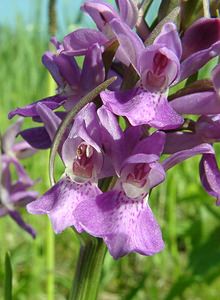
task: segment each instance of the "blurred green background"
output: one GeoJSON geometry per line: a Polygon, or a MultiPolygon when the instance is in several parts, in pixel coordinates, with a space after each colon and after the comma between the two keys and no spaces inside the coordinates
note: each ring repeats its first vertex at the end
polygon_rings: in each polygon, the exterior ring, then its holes
{"type": "MultiPolygon", "coordinates": [[[[152,257],[148,257],[132,254],[119,260],[115,261],[107,254],[105,261],[101,285],[100,300],[162,300],[175,299],[198,300],[202,299],[213,300],[219,299],[220,273],[220,209],[215,206],[214,200],[204,192],[199,182],[198,169],[199,157],[190,160],[173,169],[168,174],[167,181],[152,191],[150,199],[150,204],[161,226],[166,246],[164,251],[152,257]]],[[[10,251],[13,270],[13,295],[15,300],[22,300],[67,299],[73,276],[79,247],[79,243],[71,229],[55,236],[55,249],[53,249],[53,238],[51,234],[46,216],[32,216],[23,211],[23,218],[37,230],[38,236],[34,241],[8,217],[0,219],[0,299],[3,299],[4,259],[6,251],[10,251]],[[53,267],[53,251],[55,251],[55,262],[53,267]],[[55,288],[53,288],[53,278],[55,282],[55,288]]],[[[0,129],[2,133],[13,121],[7,120],[7,113],[13,108],[27,104],[51,94],[48,87],[48,74],[41,62],[41,56],[48,48],[49,36],[47,32],[47,25],[45,21],[45,30],[39,30],[37,14],[39,12],[36,4],[36,17],[30,29],[21,16],[17,15],[13,26],[1,23],[0,32],[0,129]]],[[[33,179],[42,178],[36,186],[38,191],[42,193],[48,189],[48,153],[44,151],[37,154],[34,158],[23,161],[26,169],[33,179]]],[[[75,17],[71,19],[68,12],[68,18],[63,23],[65,35],[74,27],[79,26],[75,17]]],[[[209,67],[205,67],[202,73],[202,77],[208,76],[209,67]]],[[[25,120],[24,129],[32,122],[25,120]]],[[[62,32],[58,31],[61,38],[62,32]]]]}

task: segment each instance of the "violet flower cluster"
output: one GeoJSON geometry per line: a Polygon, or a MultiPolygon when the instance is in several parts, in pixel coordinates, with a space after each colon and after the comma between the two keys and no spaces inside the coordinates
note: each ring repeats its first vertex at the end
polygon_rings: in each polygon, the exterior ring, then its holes
{"type": "Polygon", "coordinates": [[[21,164],[19,160],[28,157],[32,155],[36,152],[36,149],[33,149],[27,142],[23,141],[15,143],[15,139],[20,131],[23,120],[20,118],[17,122],[10,127],[8,129],[2,137],[1,140],[0,165],[0,217],[8,215],[23,229],[27,232],[33,237],[35,237],[35,232],[33,228],[24,221],[18,209],[25,206],[37,198],[38,193],[29,189],[34,185],[34,181],[32,181],[21,164]]]}
{"type": "Polygon", "coordinates": [[[220,141],[220,65],[213,70],[211,79],[197,83],[169,96],[170,88],[194,74],[211,59],[220,54],[220,19],[201,18],[188,28],[181,39],[175,24],[170,22],[164,24],[160,32],[151,45],[146,45],[140,30],[135,31],[140,23],[138,7],[132,0],[117,0],[119,11],[101,0],[84,2],[81,9],[92,18],[98,29],[79,29],[65,36],[62,44],[54,38],[50,39],[55,47],[55,52],[46,52],[41,60],[57,83],[57,94],[10,112],[9,117],[19,115],[32,118],[44,125],[22,131],[21,135],[30,145],[42,149],[49,148],[63,119],[70,110],[87,94],[108,78],[116,75],[117,79],[107,90],[101,92],[100,96],[83,108],[68,127],[59,147],[59,154],[65,167],[65,171],[59,181],[40,198],[27,205],[27,210],[34,214],[48,214],[55,232],[59,233],[68,227],[74,227],[77,232],[86,232],[93,236],[103,239],[113,257],[117,258],[134,251],[143,255],[152,255],[162,250],[164,245],[160,228],[149,205],[150,191],[164,181],[168,170],[177,164],[198,154],[202,155],[199,171],[202,185],[209,194],[217,198],[217,204],[220,204],[220,175],[212,143],[220,141]],[[113,55],[109,58],[109,49],[113,49],[116,41],[117,46],[113,55]],[[82,66],[78,63],[78,56],[84,58],[82,66]],[[192,114],[199,116],[193,121],[189,119],[192,114]],[[126,122],[125,129],[121,124],[121,119],[126,122]],[[168,154],[164,160],[163,154],[168,154]]]}

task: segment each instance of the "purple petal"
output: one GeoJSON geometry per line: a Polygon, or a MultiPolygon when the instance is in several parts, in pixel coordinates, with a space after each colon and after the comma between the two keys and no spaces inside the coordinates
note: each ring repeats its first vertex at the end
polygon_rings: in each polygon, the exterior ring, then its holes
{"type": "Polygon", "coordinates": [[[63,44],[64,48],[63,54],[64,53],[68,55],[85,55],[90,47],[94,44],[98,44],[97,43],[101,46],[103,46],[108,40],[105,36],[105,35],[98,31],[94,29],[79,29],[64,37],[64,38],[63,44]]]}
{"type": "Polygon", "coordinates": [[[206,191],[212,196],[216,197],[217,199],[217,205],[220,205],[220,172],[214,154],[204,154],[200,162],[200,178],[203,186],[206,191]]]}
{"type": "Polygon", "coordinates": [[[34,229],[31,226],[24,222],[24,221],[19,213],[20,212],[14,211],[10,211],[8,212],[12,219],[23,229],[27,232],[34,238],[36,237],[36,233],[34,229]]]}
{"type": "Polygon", "coordinates": [[[29,203],[33,201],[38,197],[38,193],[34,191],[19,191],[11,193],[10,198],[11,203],[13,203],[19,206],[24,206],[29,203]]]}
{"type": "Polygon", "coordinates": [[[213,91],[207,91],[209,92],[195,93],[191,94],[177,98],[170,102],[170,105],[177,113],[182,114],[194,114],[199,115],[216,114],[220,113],[220,103],[218,95],[213,91]]]}
{"type": "Polygon", "coordinates": [[[188,57],[194,53],[198,52],[202,50],[210,48],[213,44],[220,40],[220,20],[217,18],[200,18],[200,19],[193,23],[186,31],[184,35],[182,40],[183,48],[183,57],[184,59],[188,57]]]}
{"type": "Polygon", "coordinates": [[[97,28],[101,31],[105,31],[106,24],[108,24],[111,20],[115,18],[119,18],[119,16],[112,6],[109,4],[103,1],[99,0],[94,0],[96,1],[88,1],[84,3],[81,7],[81,9],[90,15],[90,16],[96,24],[97,28]]]}
{"type": "Polygon", "coordinates": [[[78,184],[72,181],[67,177],[62,179],[41,197],[37,200],[27,205],[27,209],[29,213],[36,214],[48,214],[49,217],[52,223],[53,228],[56,233],[60,233],[61,232],[68,227],[73,226],[75,227],[77,231],[81,232],[82,229],[74,215],[75,210],[77,205],[82,202],[89,201],[93,202],[96,196],[100,194],[101,192],[95,184],[90,183],[78,184]]]}
{"type": "Polygon", "coordinates": [[[159,36],[155,39],[154,44],[159,44],[169,49],[180,59],[182,55],[182,47],[178,32],[174,23],[166,23],[163,27],[159,36]]]}
{"type": "Polygon", "coordinates": [[[49,71],[55,81],[56,81],[57,85],[61,86],[64,85],[64,81],[60,73],[59,68],[55,61],[55,55],[52,53],[48,51],[42,57],[42,62],[44,65],[49,71]]]}
{"type": "Polygon", "coordinates": [[[173,153],[188,149],[192,148],[198,145],[203,143],[202,138],[196,134],[188,132],[172,132],[166,134],[166,142],[165,144],[163,153],[168,154],[173,154],[173,153]]]}
{"type": "Polygon", "coordinates": [[[205,141],[209,143],[212,143],[220,140],[220,116],[218,113],[217,115],[205,116],[201,116],[198,120],[195,125],[195,129],[197,134],[198,135],[205,141]]]}
{"type": "Polygon", "coordinates": [[[80,83],[81,87],[85,94],[93,89],[98,85],[104,81],[105,77],[105,71],[102,59],[102,52],[98,44],[94,44],[94,45],[90,47],[85,57],[85,58],[80,79],[80,83]]]}
{"type": "Polygon", "coordinates": [[[158,158],[161,154],[162,153],[166,137],[165,133],[161,132],[156,132],[149,136],[139,142],[136,146],[132,152],[133,154],[137,153],[154,154],[158,156],[158,158]]]}
{"type": "Polygon", "coordinates": [[[216,92],[219,96],[220,92],[220,64],[219,64],[213,69],[212,74],[212,81],[214,85],[216,92]]]}
{"type": "Polygon", "coordinates": [[[215,152],[210,144],[204,144],[206,143],[202,144],[201,144],[191,149],[183,150],[173,154],[168,158],[163,161],[162,164],[165,170],[167,170],[171,168],[177,164],[180,163],[185,160],[199,154],[212,154],[215,152]]]}
{"type": "Polygon", "coordinates": [[[111,28],[119,42],[120,45],[116,53],[116,57],[123,63],[129,67],[130,63],[134,65],[135,66],[137,66],[137,60],[140,55],[140,54],[144,49],[144,45],[143,43],[136,33],[131,30],[129,26],[117,19],[113,19],[110,23],[111,28]]]}
{"type": "Polygon", "coordinates": [[[190,56],[185,59],[181,64],[179,81],[181,81],[195,73],[198,70],[210,60],[215,57],[219,55],[220,55],[220,41],[217,41],[217,42],[213,44],[208,48],[194,53],[190,56]]]}
{"type": "Polygon", "coordinates": [[[51,147],[51,141],[50,137],[47,132],[45,128],[46,127],[34,127],[36,128],[31,128],[21,131],[20,134],[25,141],[33,147],[37,149],[47,149],[51,147]]]}
{"type": "Polygon", "coordinates": [[[5,133],[2,138],[2,148],[5,153],[6,153],[12,150],[12,147],[15,142],[16,137],[21,129],[22,124],[23,122],[23,118],[19,118],[14,124],[9,127],[5,133]]]}
{"type": "Polygon", "coordinates": [[[164,246],[159,225],[158,225],[148,204],[141,199],[136,201],[126,197],[124,193],[114,190],[103,194],[97,197],[91,204],[87,201],[79,204],[75,212],[75,217],[85,231],[86,231],[92,235],[103,238],[111,254],[114,258],[118,258],[131,252],[137,252],[143,255],[152,255],[162,250],[164,246]]]}
{"type": "Polygon", "coordinates": [[[26,117],[33,117],[38,116],[38,111],[37,113],[36,107],[37,103],[42,103],[46,105],[49,108],[53,110],[61,106],[66,98],[65,96],[57,95],[53,95],[55,96],[48,97],[41,100],[35,102],[26,106],[21,108],[17,108],[9,113],[8,118],[9,116],[9,119],[13,118],[16,115],[18,115],[26,117]]]}
{"type": "Polygon", "coordinates": [[[21,159],[29,157],[36,153],[37,150],[31,147],[26,141],[21,141],[23,142],[16,143],[12,148],[12,150],[15,154],[18,159],[21,159]]]}
{"type": "Polygon", "coordinates": [[[136,25],[138,17],[138,8],[135,2],[131,0],[118,0],[118,2],[120,14],[121,19],[130,27],[132,28],[136,25]]]}
{"type": "Polygon", "coordinates": [[[79,66],[78,66],[74,57],[70,57],[66,55],[61,53],[62,54],[57,55],[54,57],[54,61],[58,67],[61,75],[65,81],[66,82],[72,87],[78,87],[80,83],[80,71],[79,66]]]}
{"type": "Polygon", "coordinates": [[[61,122],[61,119],[50,109],[45,105],[41,103],[38,103],[36,107],[36,109],[41,119],[45,125],[45,127],[50,137],[50,140],[53,141],[54,137],[61,122]]]}

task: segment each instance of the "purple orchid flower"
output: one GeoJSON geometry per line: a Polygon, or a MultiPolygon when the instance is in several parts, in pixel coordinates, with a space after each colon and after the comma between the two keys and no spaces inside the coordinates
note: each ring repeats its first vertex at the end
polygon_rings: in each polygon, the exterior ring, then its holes
{"type": "Polygon", "coordinates": [[[75,57],[70,57],[60,52],[60,46],[58,46],[58,54],[54,54],[50,52],[46,52],[43,56],[42,60],[44,65],[47,67],[58,86],[57,91],[57,95],[37,101],[29,105],[22,108],[17,108],[9,113],[9,118],[19,115],[26,117],[39,117],[36,107],[38,103],[42,103],[53,110],[63,105],[66,110],[70,110],[81,98],[98,85],[104,81],[105,77],[105,73],[100,46],[96,43],[89,48],[86,54],[82,69],[81,71],[74,58],[75,57]]]}
{"type": "Polygon", "coordinates": [[[24,206],[37,198],[38,193],[34,191],[27,190],[34,185],[34,183],[27,174],[22,166],[18,160],[19,159],[27,157],[34,154],[37,151],[33,149],[25,142],[20,142],[15,144],[15,139],[19,132],[21,128],[22,123],[23,119],[19,119],[15,124],[10,127],[2,137],[2,153],[0,158],[1,162],[0,187],[0,217],[8,215],[23,229],[34,237],[36,236],[35,232],[31,226],[25,223],[17,209],[24,206]],[[10,168],[13,164],[18,179],[13,180],[11,174],[11,170],[10,168]]]}
{"type": "Polygon", "coordinates": [[[131,0],[121,0],[117,1],[119,8],[119,15],[116,11],[111,5],[103,1],[100,0],[96,1],[88,1],[83,4],[81,8],[83,11],[89,14],[96,24],[99,31],[92,29],[79,29],[67,35],[64,39],[63,43],[64,53],[68,55],[84,55],[89,47],[93,44],[98,43],[101,47],[101,48],[105,47],[109,40],[114,39],[114,34],[109,23],[114,19],[118,19],[119,21],[124,22],[130,27],[133,28],[137,22],[138,16],[138,10],[136,4],[131,0]]]}
{"type": "MultiPolygon", "coordinates": [[[[83,229],[94,236],[103,238],[111,254],[114,258],[118,258],[131,252],[137,252],[144,255],[152,255],[162,250],[164,246],[159,225],[156,221],[150,208],[148,202],[148,194],[150,189],[162,182],[165,178],[165,173],[163,168],[158,161],[165,141],[163,132],[158,132],[146,138],[135,145],[137,138],[133,134],[128,133],[124,140],[123,159],[118,160],[116,164],[118,167],[118,179],[114,187],[111,191],[98,195],[94,201],[83,201],[77,207],[74,214],[83,229]],[[133,151],[129,151],[133,144],[133,151]]],[[[132,128],[132,133],[138,132],[132,128]]]]}
{"type": "Polygon", "coordinates": [[[113,112],[118,115],[126,116],[131,124],[134,126],[145,124],[161,129],[171,129],[179,127],[183,123],[183,119],[172,109],[167,100],[168,87],[175,81],[178,76],[180,67],[179,60],[181,53],[181,44],[174,24],[170,23],[165,24],[160,34],[155,41],[153,45],[145,49],[143,44],[134,33],[130,31],[129,43],[124,44],[124,37],[128,35],[129,29],[126,25],[121,23],[114,19],[111,23],[113,29],[119,41],[124,48],[127,58],[136,68],[140,78],[137,86],[128,91],[118,91],[114,92],[108,91],[101,92],[101,98],[104,104],[113,112]],[[129,47],[131,49],[125,49],[129,47]]]}
{"type": "MultiPolygon", "coordinates": [[[[59,233],[69,226],[73,226],[80,233],[83,229],[73,214],[78,204],[85,201],[94,201],[97,195],[102,193],[98,186],[98,180],[107,177],[115,175],[111,160],[111,154],[117,155],[117,150],[121,134],[121,130],[115,117],[103,107],[99,108],[97,112],[93,103],[86,106],[77,116],[67,138],[62,145],[61,157],[65,166],[65,172],[59,181],[48,191],[41,197],[27,206],[27,210],[31,213],[36,214],[47,214],[51,220],[55,232],[59,233]]],[[[55,114],[51,111],[49,116],[47,108],[41,104],[41,109],[40,116],[44,115],[48,115],[44,120],[47,129],[50,128],[55,114]]]]}

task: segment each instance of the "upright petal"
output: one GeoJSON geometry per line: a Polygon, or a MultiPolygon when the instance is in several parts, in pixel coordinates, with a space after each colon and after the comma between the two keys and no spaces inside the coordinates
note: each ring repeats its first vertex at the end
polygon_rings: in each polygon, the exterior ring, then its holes
{"type": "Polygon", "coordinates": [[[113,19],[115,18],[119,18],[119,16],[112,6],[109,4],[103,1],[99,0],[94,0],[96,1],[86,1],[81,7],[81,9],[90,15],[90,16],[96,24],[96,25],[99,30],[104,32],[105,30],[106,25],[113,19]]]}
{"type": "Polygon", "coordinates": [[[73,226],[75,227],[77,231],[82,232],[82,228],[76,218],[74,212],[77,206],[82,202],[86,202],[88,201],[92,203],[95,199],[97,195],[101,194],[101,192],[96,185],[89,182],[82,184],[78,184],[72,181],[67,177],[65,177],[56,184],[53,187],[37,200],[27,205],[27,209],[29,213],[36,214],[48,214],[49,217],[52,223],[53,228],[56,233],[60,233],[61,232],[68,227],[73,226]]]}
{"type": "Polygon", "coordinates": [[[117,19],[113,19],[110,23],[111,28],[119,42],[120,45],[116,53],[116,58],[120,60],[123,63],[128,66],[132,63],[136,68],[137,64],[137,60],[140,55],[141,51],[145,50],[144,49],[144,45],[143,43],[136,33],[131,30],[129,26],[117,19]]]}
{"type": "Polygon", "coordinates": [[[42,57],[42,62],[44,65],[49,71],[54,80],[56,81],[57,85],[61,86],[64,85],[64,81],[60,73],[58,65],[56,64],[54,59],[55,55],[49,51],[45,53],[44,54],[42,57]]]}
{"type": "Polygon", "coordinates": [[[95,201],[90,202],[86,201],[82,202],[78,206],[75,212],[75,217],[85,231],[86,231],[92,235],[103,238],[111,254],[114,258],[118,258],[131,252],[137,252],[143,255],[152,255],[162,250],[164,246],[159,225],[158,225],[148,204],[142,199],[135,201],[125,196],[124,192],[113,190],[97,197],[95,201]]]}
{"type": "Polygon", "coordinates": [[[159,44],[169,49],[180,59],[182,55],[182,47],[180,38],[175,24],[170,22],[167,22],[163,27],[160,34],[157,36],[154,42],[154,44],[159,44]]]}
{"type": "Polygon", "coordinates": [[[120,14],[121,19],[130,27],[132,28],[136,25],[138,17],[138,8],[136,4],[133,0],[118,0],[118,2],[120,14]]]}
{"type": "Polygon", "coordinates": [[[100,46],[96,43],[90,47],[85,57],[81,75],[80,80],[80,86],[84,93],[88,92],[95,88],[95,87],[103,82],[105,78],[105,71],[102,59],[102,52],[100,46]]]}
{"type": "Polygon", "coordinates": [[[108,40],[103,33],[100,32],[94,29],[79,29],[64,37],[64,39],[63,43],[64,49],[63,53],[67,55],[75,55],[73,56],[81,55],[85,55],[90,47],[94,44],[98,44],[97,43],[101,46],[103,46],[108,40]]]}

